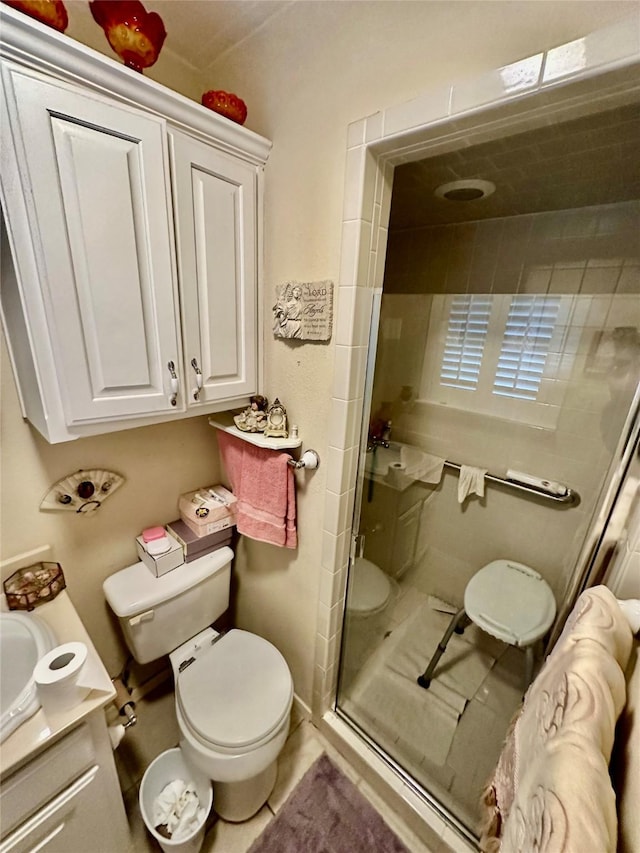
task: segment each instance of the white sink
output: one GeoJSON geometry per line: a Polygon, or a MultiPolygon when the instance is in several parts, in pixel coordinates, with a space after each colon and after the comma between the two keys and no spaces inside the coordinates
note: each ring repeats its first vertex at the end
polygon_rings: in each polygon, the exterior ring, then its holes
{"type": "Polygon", "coordinates": [[[2,675],[0,683],[0,742],[4,741],[19,725],[36,713],[40,706],[33,677],[34,668],[39,659],[56,645],[55,636],[47,624],[39,617],[30,613],[13,611],[0,613],[0,671],[2,675]]]}
{"type": "Polygon", "coordinates": [[[440,482],[444,460],[423,451],[420,448],[398,442],[390,442],[388,447],[378,446],[366,453],[365,464],[365,474],[372,478],[396,489],[403,490],[417,480],[434,485],[440,482]]]}
{"type": "Polygon", "coordinates": [[[401,444],[397,442],[389,442],[389,447],[385,447],[380,445],[374,447],[371,451],[367,451],[365,461],[365,472],[382,478],[386,476],[390,467],[399,465],[401,461],[401,444]]]}

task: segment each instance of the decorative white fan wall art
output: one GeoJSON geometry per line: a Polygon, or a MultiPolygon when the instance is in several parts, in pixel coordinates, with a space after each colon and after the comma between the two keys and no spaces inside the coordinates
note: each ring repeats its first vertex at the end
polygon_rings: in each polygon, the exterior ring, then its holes
{"type": "Polygon", "coordinates": [[[40,506],[41,511],[70,511],[80,514],[90,513],[98,509],[104,501],[120,487],[125,481],[124,477],[116,473],[102,469],[95,469],[87,470],[82,469],[61,479],[52,486],[42,500],[40,506]]]}

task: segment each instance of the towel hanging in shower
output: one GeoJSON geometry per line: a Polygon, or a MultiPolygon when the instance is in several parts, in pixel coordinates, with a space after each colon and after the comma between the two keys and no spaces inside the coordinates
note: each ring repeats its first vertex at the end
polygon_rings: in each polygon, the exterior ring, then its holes
{"type": "Polygon", "coordinates": [[[460,467],[458,487],[458,501],[461,505],[470,495],[475,494],[480,497],[484,496],[485,475],[487,474],[487,469],[481,469],[473,466],[461,465],[460,467]]]}

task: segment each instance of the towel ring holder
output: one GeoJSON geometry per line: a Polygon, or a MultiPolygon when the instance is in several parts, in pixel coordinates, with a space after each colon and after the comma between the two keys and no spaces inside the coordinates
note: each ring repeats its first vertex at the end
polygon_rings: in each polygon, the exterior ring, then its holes
{"type": "Polygon", "coordinates": [[[320,463],[320,459],[318,453],[312,449],[308,449],[303,454],[300,460],[289,459],[287,464],[295,469],[315,469],[319,467],[320,463]]]}

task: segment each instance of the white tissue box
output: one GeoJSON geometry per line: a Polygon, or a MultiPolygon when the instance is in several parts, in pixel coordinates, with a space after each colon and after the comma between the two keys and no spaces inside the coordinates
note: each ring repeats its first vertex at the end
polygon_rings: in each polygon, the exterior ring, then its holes
{"type": "Polygon", "coordinates": [[[145,549],[143,540],[141,536],[136,537],[136,545],[139,558],[157,578],[176,568],[184,563],[184,554],[182,546],[174,537],[167,533],[171,546],[169,550],[163,554],[155,556],[149,554],[145,549]]]}

